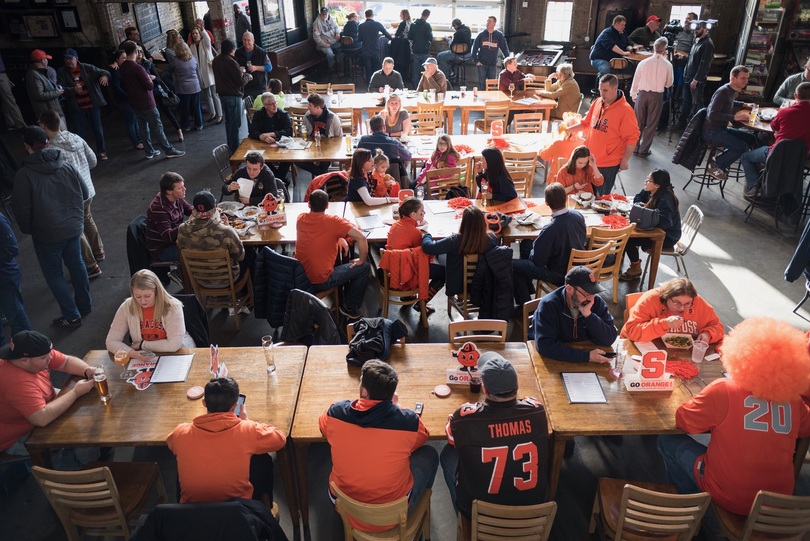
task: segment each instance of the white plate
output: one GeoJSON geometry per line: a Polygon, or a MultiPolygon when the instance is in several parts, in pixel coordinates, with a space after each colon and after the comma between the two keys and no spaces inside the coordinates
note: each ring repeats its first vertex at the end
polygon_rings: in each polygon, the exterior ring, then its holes
{"type": "Polygon", "coordinates": [[[690,349],[693,343],[693,339],[691,335],[687,334],[675,333],[667,333],[662,336],[662,340],[665,346],[669,349],[690,349]],[[679,346],[673,345],[667,342],[667,338],[677,338],[675,337],[681,338],[680,337],[688,339],[690,345],[684,346],[679,346]]]}
{"type": "Polygon", "coordinates": [[[241,209],[245,206],[241,202],[233,201],[224,201],[217,204],[217,208],[223,211],[230,212],[236,211],[241,209]]]}
{"type": "Polygon", "coordinates": [[[239,217],[246,220],[255,220],[260,212],[259,208],[255,206],[247,206],[235,213],[239,217]]]}

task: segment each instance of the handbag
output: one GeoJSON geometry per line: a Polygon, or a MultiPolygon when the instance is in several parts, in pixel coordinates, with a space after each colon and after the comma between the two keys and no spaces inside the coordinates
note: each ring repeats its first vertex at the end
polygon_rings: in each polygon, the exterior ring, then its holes
{"type": "Polygon", "coordinates": [[[154,87],[160,98],[162,104],[167,107],[174,108],[178,106],[180,102],[179,97],[173,92],[162,84],[156,84],[154,87]]]}
{"type": "Polygon", "coordinates": [[[657,226],[659,222],[659,209],[650,209],[637,204],[634,204],[631,208],[629,215],[629,221],[636,224],[636,229],[643,230],[648,230],[657,226]]]}

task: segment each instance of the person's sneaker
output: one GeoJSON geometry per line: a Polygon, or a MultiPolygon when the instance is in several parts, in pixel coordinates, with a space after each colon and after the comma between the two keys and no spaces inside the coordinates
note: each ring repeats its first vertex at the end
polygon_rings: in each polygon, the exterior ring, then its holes
{"type": "MultiPolygon", "coordinates": [[[[433,314],[436,310],[430,306],[426,304],[426,314],[429,316],[433,314]]],[[[422,303],[417,303],[413,305],[412,306],[413,310],[418,311],[416,312],[421,312],[421,309],[420,304],[422,303]]]]}
{"type": "Polygon", "coordinates": [[[744,189],[744,197],[749,198],[753,198],[757,196],[758,192],[758,188],[759,187],[755,186],[753,187],[744,189]]]}
{"type": "Polygon", "coordinates": [[[245,315],[249,315],[251,312],[249,307],[245,305],[240,308],[238,313],[241,314],[245,315]]]}
{"type": "Polygon", "coordinates": [[[90,279],[95,278],[101,276],[102,272],[99,266],[96,264],[91,268],[87,270],[88,278],[90,279]]]}
{"type": "Polygon", "coordinates": [[[105,252],[101,251],[101,252],[94,253],[94,257],[96,260],[97,261],[103,261],[105,258],[105,252]]]}
{"type": "Polygon", "coordinates": [[[137,150],[143,150],[144,148],[144,147],[143,143],[139,143],[133,147],[137,150]]]}
{"type": "Polygon", "coordinates": [[[171,148],[165,151],[165,153],[166,157],[170,159],[173,158],[178,158],[184,156],[186,153],[175,148],[171,148]]]}
{"type": "Polygon", "coordinates": [[[79,308],[80,315],[83,317],[89,315],[92,311],[92,307],[88,308],[79,308]]]}
{"type": "Polygon", "coordinates": [[[347,308],[341,306],[339,309],[340,313],[349,319],[353,320],[360,319],[363,315],[357,310],[353,311],[347,308]]]}
{"type": "Polygon", "coordinates": [[[107,160],[108,160],[108,157],[106,153],[99,153],[98,155],[98,159],[102,161],[107,160]]]}
{"type": "Polygon", "coordinates": [[[711,176],[719,180],[724,181],[728,179],[727,174],[714,163],[710,163],[707,168],[707,173],[711,176]]]}
{"type": "Polygon", "coordinates": [[[82,319],[78,318],[74,320],[69,320],[64,317],[60,317],[53,320],[52,326],[66,328],[74,328],[82,326],[82,319]]]}
{"type": "Polygon", "coordinates": [[[638,265],[632,265],[624,272],[620,275],[619,280],[622,281],[632,281],[639,278],[642,274],[642,270],[640,264],[638,265]]]}
{"type": "Polygon", "coordinates": [[[147,153],[145,157],[147,158],[145,159],[151,159],[156,156],[159,156],[161,153],[161,151],[156,149],[151,152],[152,153],[147,153]]]}

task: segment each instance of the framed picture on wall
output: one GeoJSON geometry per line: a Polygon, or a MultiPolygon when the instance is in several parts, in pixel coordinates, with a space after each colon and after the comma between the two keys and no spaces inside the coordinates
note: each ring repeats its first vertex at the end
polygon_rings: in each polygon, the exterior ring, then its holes
{"type": "Polygon", "coordinates": [[[262,0],[264,20],[264,24],[269,24],[276,21],[280,20],[279,4],[277,0],[262,0]]]}
{"type": "Polygon", "coordinates": [[[28,5],[26,0],[0,0],[0,5],[4,9],[27,9],[28,5]]]}
{"type": "Polygon", "coordinates": [[[81,32],[82,30],[81,23],[79,19],[77,7],[68,7],[64,8],[60,8],[57,10],[60,29],[64,32],[81,32]]]}
{"type": "Polygon", "coordinates": [[[44,9],[49,8],[53,6],[53,0],[28,0],[30,8],[35,9],[44,9]]]}
{"type": "Polygon", "coordinates": [[[6,14],[6,20],[10,36],[14,39],[19,41],[24,40],[30,40],[31,38],[25,23],[24,16],[22,15],[12,15],[6,14]]]}
{"type": "Polygon", "coordinates": [[[30,37],[35,38],[55,38],[59,36],[56,22],[52,14],[39,14],[35,15],[24,15],[25,24],[28,30],[30,37]]]}

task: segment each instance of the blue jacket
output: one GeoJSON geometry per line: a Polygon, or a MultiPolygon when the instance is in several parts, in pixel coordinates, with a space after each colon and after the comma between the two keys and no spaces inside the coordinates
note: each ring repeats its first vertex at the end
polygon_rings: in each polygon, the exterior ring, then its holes
{"type": "Polygon", "coordinates": [[[380,44],[379,35],[382,34],[390,40],[391,36],[383,25],[374,19],[367,19],[358,25],[358,35],[363,45],[361,56],[369,56],[375,58],[380,57],[380,44]]]}
{"type": "MultiPolygon", "coordinates": [[[[675,206],[675,201],[672,195],[667,194],[663,194],[657,203],[656,207],[659,211],[659,222],[657,227],[661,228],[666,232],[666,236],[664,240],[664,248],[672,248],[681,238],[681,218],[679,213],[675,206]]],[[[642,189],[634,198],[634,203],[647,203],[651,197],[651,193],[642,189]]]]}
{"type": "Polygon", "coordinates": [[[574,321],[565,299],[565,285],[543,297],[535,313],[532,328],[538,352],[544,357],[565,362],[589,362],[589,352],[575,349],[564,344],[571,342],[590,341],[597,345],[608,347],[614,343],[618,334],[614,324],[614,320],[608,309],[605,301],[598,294],[594,298],[594,303],[590,316],[586,318],[581,315],[574,321]]]}
{"type": "Polygon", "coordinates": [[[312,291],[312,286],[301,264],[298,260],[275,252],[268,247],[263,247],[256,256],[253,281],[255,310],[254,314],[257,319],[266,319],[272,328],[282,326],[287,303],[287,296],[292,289],[298,289],[306,291],[312,291]]]}
{"type": "MultiPolygon", "coordinates": [[[[447,254],[446,263],[446,294],[449,296],[461,293],[463,289],[463,256],[459,254],[459,247],[461,243],[461,236],[455,233],[439,241],[434,241],[430,233],[426,233],[422,239],[422,248],[424,252],[429,255],[436,255],[447,254]]],[[[490,241],[486,251],[496,247],[499,243],[498,239],[490,232],[489,237],[490,241]]]]}
{"type": "Polygon", "coordinates": [[[604,60],[608,61],[619,56],[612,50],[614,46],[618,46],[621,50],[626,50],[630,44],[628,36],[625,32],[620,33],[611,25],[602,31],[595,42],[592,50],[589,56],[590,60],[604,60]]]}
{"type": "Polygon", "coordinates": [[[576,249],[580,250],[584,249],[587,233],[584,219],[580,213],[573,209],[553,217],[551,222],[543,227],[534,242],[530,257],[536,266],[564,275],[567,271],[571,250],[576,249]]]}
{"type": "Polygon", "coordinates": [[[378,147],[392,161],[398,160],[400,162],[405,162],[411,160],[412,156],[410,151],[400,142],[392,138],[383,131],[361,136],[358,142],[358,148],[369,149],[372,153],[372,157],[378,147]]]}

